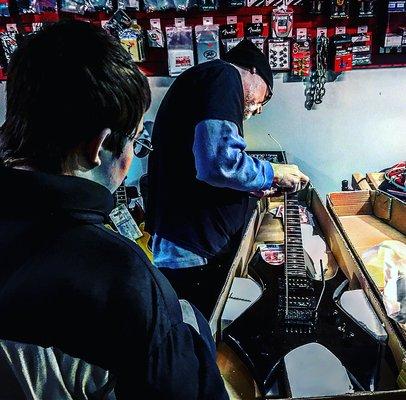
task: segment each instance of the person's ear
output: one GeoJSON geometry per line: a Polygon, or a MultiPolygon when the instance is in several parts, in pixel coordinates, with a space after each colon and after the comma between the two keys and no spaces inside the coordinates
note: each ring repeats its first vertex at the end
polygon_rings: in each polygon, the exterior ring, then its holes
{"type": "Polygon", "coordinates": [[[251,67],[250,70],[251,74],[256,74],[257,73],[256,68],[257,67],[251,67]]]}
{"type": "Polygon", "coordinates": [[[111,132],[109,128],[104,129],[89,142],[86,147],[86,153],[88,162],[92,168],[99,166],[101,163],[100,153],[102,149],[103,145],[106,141],[111,132]]]}

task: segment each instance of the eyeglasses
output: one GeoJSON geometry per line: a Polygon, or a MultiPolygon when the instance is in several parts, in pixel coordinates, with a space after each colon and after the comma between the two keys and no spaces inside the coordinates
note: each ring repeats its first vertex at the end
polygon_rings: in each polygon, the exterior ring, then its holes
{"type": "Polygon", "coordinates": [[[268,86],[268,90],[264,100],[262,103],[262,107],[266,105],[271,99],[273,95],[273,90],[269,87],[268,86]]]}
{"type": "Polygon", "coordinates": [[[144,138],[139,138],[134,141],[134,155],[139,158],[143,158],[147,156],[153,149],[151,142],[148,139],[144,138]]]}

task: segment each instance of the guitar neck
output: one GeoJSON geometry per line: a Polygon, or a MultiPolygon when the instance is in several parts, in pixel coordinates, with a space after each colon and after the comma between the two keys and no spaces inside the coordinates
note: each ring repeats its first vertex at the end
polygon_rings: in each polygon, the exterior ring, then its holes
{"type": "Polygon", "coordinates": [[[289,278],[306,278],[307,274],[304,256],[299,209],[298,196],[296,192],[292,194],[285,194],[284,222],[285,224],[285,264],[286,276],[289,278]]]}

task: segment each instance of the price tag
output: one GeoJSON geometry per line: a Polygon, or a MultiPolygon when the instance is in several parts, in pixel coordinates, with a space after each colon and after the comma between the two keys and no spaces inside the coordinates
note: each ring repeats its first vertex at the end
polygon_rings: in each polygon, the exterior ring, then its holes
{"type": "Polygon", "coordinates": [[[9,32],[16,32],[18,31],[17,26],[17,24],[6,24],[6,30],[9,32]]]}
{"type": "Polygon", "coordinates": [[[262,23],[263,19],[263,16],[261,15],[252,15],[252,23],[262,23]]]}
{"type": "Polygon", "coordinates": [[[335,29],[335,33],[338,34],[345,34],[346,32],[346,27],[344,26],[337,26],[335,29]]]}
{"type": "Polygon", "coordinates": [[[229,25],[238,23],[237,22],[237,16],[227,16],[227,24],[229,25]]]}
{"type": "Polygon", "coordinates": [[[203,25],[206,26],[212,25],[214,24],[213,19],[213,17],[203,17],[203,25]]]}
{"type": "Polygon", "coordinates": [[[151,19],[150,22],[151,29],[156,29],[161,30],[161,22],[159,18],[157,19],[151,19]]]}
{"type": "Polygon", "coordinates": [[[357,33],[367,33],[368,31],[368,26],[359,26],[357,29],[357,33]]]}
{"type": "Polygon", "coordinates": [[[175,18],[175,27],[180,28],[186,27],[185,26],[185,18],[175,18]]]}
{"type": "Polygon", "coordinates": [[[317,37],[323,36],[327,37],[328,36],[327,33],[327,28],[325,27],[319,27],[321,28],[317,28],[317,37]]]}
{"type": "Polygon", "coordinates": [[[307,28],[297,28],[296,34],[296,38],[299,40],[303,40],[307,39],[307,28]]]}

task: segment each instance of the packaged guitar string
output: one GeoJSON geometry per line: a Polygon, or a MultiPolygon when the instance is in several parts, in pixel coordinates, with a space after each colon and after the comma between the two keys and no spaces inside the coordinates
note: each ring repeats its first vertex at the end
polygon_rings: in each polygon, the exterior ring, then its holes
{"type": "Polygon", "coordinates": [[[195,27],[196,43],[197,51],[198,63],[201,63],[220,58],[219,57],[220,50],[219,45],[219,25],[215,24],[216,25],[198,25],[195,27]]]}
{"type": "Polygon", "coordinates": [[[166,31],[168,51],[168,58],[169,76],[176,76],[194,65],[193,40],[192,27],[166,27],[166,31]]]}

